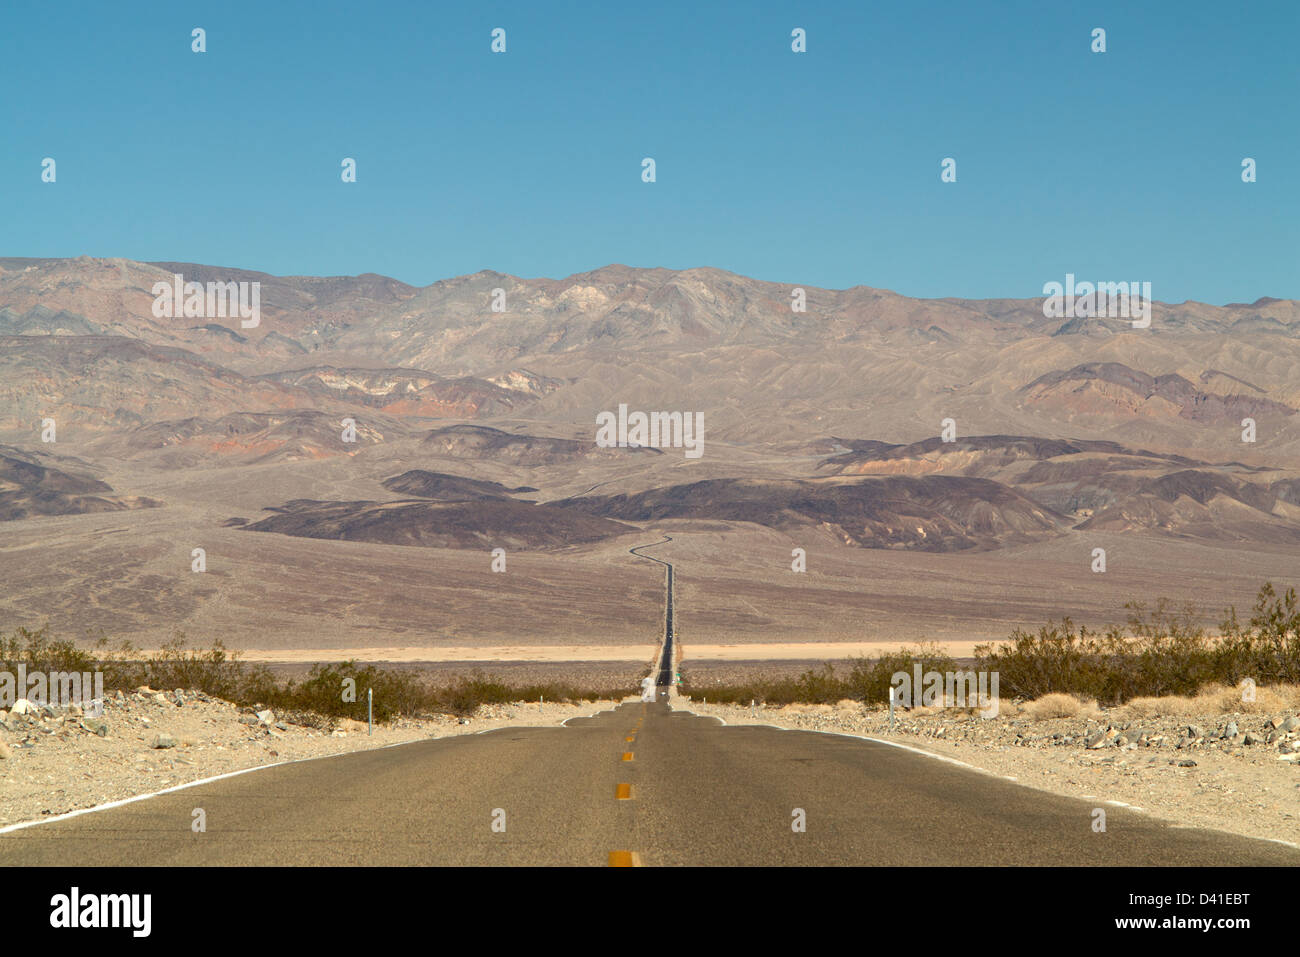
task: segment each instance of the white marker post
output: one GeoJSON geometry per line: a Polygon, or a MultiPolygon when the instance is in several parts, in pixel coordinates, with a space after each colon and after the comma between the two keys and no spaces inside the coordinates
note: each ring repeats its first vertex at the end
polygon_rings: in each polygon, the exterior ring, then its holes
{"type": "Polygon", "coordinates": [[[368,702],[368,734],[373,737],[373,690],[368,688],[367,692],[368,702]]]}
{"type": "Polygon", "coordinates": [[[890,684],[889,691],[889,731],[892,735],[894,728],[894,715],[895,693],[895,687],[890,684]]]}

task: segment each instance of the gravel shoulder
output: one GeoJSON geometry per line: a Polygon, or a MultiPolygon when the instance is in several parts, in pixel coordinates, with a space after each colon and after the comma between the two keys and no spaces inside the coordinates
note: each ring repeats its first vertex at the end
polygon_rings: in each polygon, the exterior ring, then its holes
{"type": "Polygon", "coordinates": [[[143,688],[136,692],[110,694],[100,717],[85,716],[76,708],[35,707],[27,714],[21,703],[9,712],[0,710],[0,827],[37,820],[153,792],[226,773],[284,762],[513,726],[555,726],[568,719],[615,707],[618,701],[484,705],[467,718],[398,719],[387,725],[376,725],[371,737],[364,723],[343,719],[334,730],[295,723],[307,717],[244,708],[195,692],[157,692],[143,688]]]}
{"type": "Polygon", "coordinates": [[[1294,710],[1275,714],[1207,714],[1169,718],[1131,718],[1118,709],[1092,717],[1037,719],[1005,707],[1001,715],[988,719],[956,711],[899,711],[893,733],[889,731],[887,709],[865,707],[860,703],[758,707],[708,704],[675,697],[673,707],[722,719],[732,725],[763,724],[792,729],[846,733],[900,743],[965,763],[1031,787],[1066,796],[1127,805],[1178,826],[1218,829],[1246,836],[1300,844],[1300,719],[1294,710]]]}

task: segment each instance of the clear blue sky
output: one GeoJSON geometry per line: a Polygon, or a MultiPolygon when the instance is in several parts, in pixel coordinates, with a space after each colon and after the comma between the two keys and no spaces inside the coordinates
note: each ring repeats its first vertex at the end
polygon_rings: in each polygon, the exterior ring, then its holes
{"type": "Polygon", "coordinates": [[[201,262],[291,274],[385,273],[415,285],[487,268],[518,275],[560,277],[615,262],[639,266],[714,266],[765,279],[839,288],[863,283],[916,296],[1039,297],[1046,280],[1150,280],[1156,300],[1251,301],[1260,296],[1300,297],[1300,2],[1062,2],[643,3],[97,2],[6,4],[1,15],[0,256],[105,256],[201,262]],[[507,53],[489,52],[491,28],[507,29],[507,53]],[[1090,53],[1090,30],[1106,28],[1108,53],[1090,53]],[[358,160],[358,183],[340,182],[342,158],[358,160]],[[791,53],[790,30],[807,29],[808,53],[791,53]],[[940,183],[940,160],[957,159],[957,183],[940,183]],[[191,53],[190,30],[206,28],[208,53],[191,53]],[[1258,160],[1258,183],[1240,182],[1244,156],[1258,160]],[[42,184],[40,162],[57,160],[57,184],[42,184]],[[657,160],[657,183],[640,181],[644,156],[657,160]]]}

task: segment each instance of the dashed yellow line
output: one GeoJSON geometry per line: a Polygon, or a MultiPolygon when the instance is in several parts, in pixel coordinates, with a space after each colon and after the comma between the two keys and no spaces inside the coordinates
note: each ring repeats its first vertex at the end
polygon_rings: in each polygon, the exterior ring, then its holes
{"type": "Polygon", "coordinates": [[[625,738],[625,742],[633,742],[635,737],[635,735],[630,735],[626,737],[625,738]]]}
{"type": "Polygon", "coordinates": [[[636,852],[626,851],[610,851],[608,859],[608,865],[612,867],[638,867],[642,865],[639,856],[636,852]]]}
{"type": "Polygon", "coordinates": [[[622,761],[629,762],[633,761],[634,756],[633,752],[624,752],[622,755],[622,761]]]}
{"type": "Polygon", "coordinates": [[[622,782],[617,785],[616,796],[617,800],[630,800],[632,796],[632,789],[630,783],[622,782]]]}

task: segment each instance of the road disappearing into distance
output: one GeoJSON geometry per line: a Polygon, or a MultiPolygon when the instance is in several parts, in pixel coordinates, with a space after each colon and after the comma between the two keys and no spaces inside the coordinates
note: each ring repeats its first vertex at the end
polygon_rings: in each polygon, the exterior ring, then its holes
{"type": "Polygon", "coordinates": [[[551,728],[507,728],[285,764],[225,776],[116,806],[0,830],[0,865],[24,865],[943,865],[1299,865],[1300,851],[1284,844],[1170,825],[1128,808],[1107,806],[1107,830],[1093,831],[1093,802],[1052,795],[917,749],[885,741],[756,725],[732,726],[673,707],[674,665],[677,657],[672,563],[630,550],[667,568],[664,644],[655,667],[659,691],[654,702],[633,701],[551,728]],[[196,808],[204,810],[206,832],[191,831],[196,808]]]}

